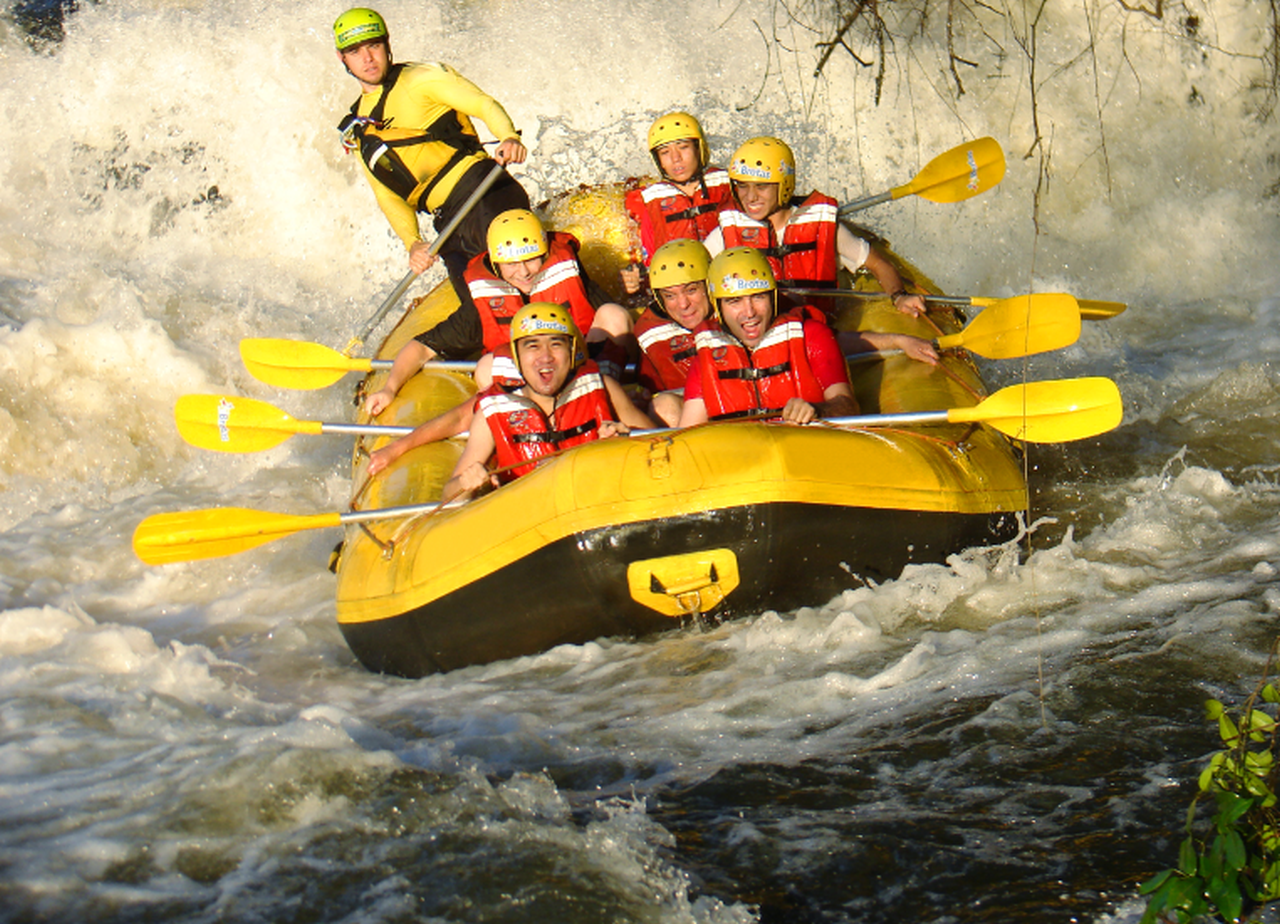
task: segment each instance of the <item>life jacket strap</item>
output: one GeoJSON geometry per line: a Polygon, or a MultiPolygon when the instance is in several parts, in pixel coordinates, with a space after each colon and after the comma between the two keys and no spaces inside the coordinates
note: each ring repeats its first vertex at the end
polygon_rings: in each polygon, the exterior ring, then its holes
{"type": "Polygon", "coordinates": [[[719,370],[717,374],[720,379],[732,379],[753,381],[785,373],[792,367],[789,360],[782,363],[771,367],[761,368],[746,368],[719,370]]]}
{"type": "Polygon", "coordinates": [[[572,438],[584,435],[597,428],[596,420],[592,419],[584,422],[574,427],[563,430],[551,431],[536,433],[520,433],[512,435],[511,439],[513,443],[519,444],[532,443],[548,443],[557,444],[572,438]]]}
{"type": "Polygon", "coordinates": [[[695,205],[681,211],[670,213],[664,217],[667,223],[695,219],[703,214],[716,211],[718,207],[715,203],[708,202],[700,205],[695,205]]]}

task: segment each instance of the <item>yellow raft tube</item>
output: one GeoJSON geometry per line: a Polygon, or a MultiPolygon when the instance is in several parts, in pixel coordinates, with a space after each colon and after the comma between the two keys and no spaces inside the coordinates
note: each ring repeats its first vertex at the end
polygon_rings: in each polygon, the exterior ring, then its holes
{"type": "MultiPolygon", "coordinates": [[[[408,520],[383,520],[348,527],[337,567],[337,617],[350,648],[368,669],[412,677],[544,651],[605,636],[641,636],[681,626],[706,614],[715,619],[825,602],[843,589],[897,577],[907,563],[938,561],[968,547],[1005,541],[1016,534],[1016,516],[1029,502],[1014,444],[981,424],[862,429],[737,421],[590,443],[552,458],[531,474],[473,501],[408,520]]],[[[937,370],[899,356],[852,364],[854,386],[862,414],[897,413],[974,406],[987,392],[968,357],[949,354],[937,370]]],[[[354,511],[437,501],[462,449],[458,439],[409,452],[374,479],[366,477],[367,452],[387,443],[387,437],[363,437],[353,458],[354,511]]],[[[593,279],[608,287],[628,257],[621,184],[572,192],[540,209],[548,226],[570,231],[584,242],[583,259],[593,279]]],[[[468,375],[427,369],[407,383],[377,423],[416,426],[475,392],[468,375]]],[[[937,336],[959,330],[959,319],[948,309],[919,322],[895,311],[885,299],[844,299],[837,327],[937,336]]],[[[380,347],[378,358],[392,359],[402,345],[453,311],[458,299],[446,281],[412,307],[380,347]]],[[[378,388],[385,373],[373,373],[362,385],[363,392],[378,388]]],[[[928,289],[928,282],[904,264],[903,275],[928,289]]]]}

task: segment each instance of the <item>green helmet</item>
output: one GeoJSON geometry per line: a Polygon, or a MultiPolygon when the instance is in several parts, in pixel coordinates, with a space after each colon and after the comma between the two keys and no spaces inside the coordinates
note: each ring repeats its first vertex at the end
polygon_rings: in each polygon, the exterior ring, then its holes
{"type": "Polygon", "coordinates": [[[334,23],[334,32],[336,48],[340,51],[344,51],[354,46],[368,41],[388,38],[388,32],[385,21],[379,13],[369,8],[353,8],[340,15],[334,23]]]}

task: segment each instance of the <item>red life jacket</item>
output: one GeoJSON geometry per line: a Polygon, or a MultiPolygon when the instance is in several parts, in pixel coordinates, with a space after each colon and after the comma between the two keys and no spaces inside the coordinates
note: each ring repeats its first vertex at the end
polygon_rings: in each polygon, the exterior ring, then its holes
{"type": "Polygon", "coordinates": [[[508,341],[511,318],[526,304],[537,301],[560,304],[569,311],[580,332],[585,336],[593,321],[595,310],[588,299],[577,254],[580,243],[572,235],[560,232],[547,232],[548,249],[543,266],[534,277],[530,294],[526,296],[491,269],[486,252],[478,255],[468,263],[464,276],[481,320],[485,351],[492,352],[498,345],[508,341]]]}
{"type": "Polygon", "coordinates": [[[756,410],[779,410],[792,398],[797,397],[813,405],[824,401],[824,389],[812,371],[806,355],[803,325],[807,315],[801,308],[783,314],[773,321],[755,351],[749,350],[736,338],[712,323],[704,322],[696,330],[697,364],[703,398],[710,419],[741,416],[756,410]]]}
{"type": "Polygon", "coordinates": [[[634,330],[642,352],[642,359],[638,379],[641,385],[651,393],[683,388],[696,354],[696,350],[693,333],[679,324],[660,315],[651,309],[646,309],[635,323],[634,330]]]}
{"type": "Polygon", "coordinates": [[[556,405],[550,420],[532,400],[496,383],[478,397],[476,409],[489,427],[495,441],[497,467],[518,466],[500,476],[509,481],[535,469],[532,461],[599,438],[600,424],[617,419],[602,377],[593,362],[585,361],[576,371],[556,398],[556,405]],[[516,465],[525,460],[530,460],[530,465],[516,465]]]}
{"type": "Polygon", "coordinates": [[[800,287],[832,287],[837,283],[838,261],[836,238],[838,202],[830,197],[815,192],[793,209],[784,227],[781,244],[768,220],[759,223],[736,208],[723,210],[718,217],[726,248],[749,245],[764,250],[779,284],[800,287]]]}
{"type": "Polygon", "coordinates": [[[491,369],[491,379],[493,385],[502,385],[508,388],[518,388],[526,384],[514,358],[510,341],[496,346],[492,352],[494,358],[491,369]]]}
{"type": "Polygon", "coordinates": [[[717,226],[717,214],[721,209],[734,206],[731,185],[727,172],[721,168],[712,167],[706,169],[692,196],[686,195],[673,183],[663,180],[627,193],[624,200],[628,212],[641,227],[641,239],[646,265],[658,247],[674,239],[704,240],[717,226]]]}

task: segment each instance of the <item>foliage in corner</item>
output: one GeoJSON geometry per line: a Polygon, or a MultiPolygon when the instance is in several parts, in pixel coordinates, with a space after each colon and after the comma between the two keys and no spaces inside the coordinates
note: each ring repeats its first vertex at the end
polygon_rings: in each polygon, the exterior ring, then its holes
{"type": "Polygon", "coordinates": [[[1217,724],[1224,749],[1214,753],[1198,780],[1199,787],[1185,818],[1187,835],[1181,846],[1177,868],[1161,872],[1140,886],[1140,893],[1148,897],[1142,924],[1171,921],[1186,924],[1200,917],[1235,922],[1256,906],[1280,898],[1280,814],[1277,810],[1277,708],[1280,691],[1265,681],[1247,700],[1240,715],[1233,719],[1218,700],[1206,702],[1206,719],[1217,724]],[[1212,797],[1214,809],[1207,831],[1197,818],[1199,805],[1206,795],[1212,797]]]}

